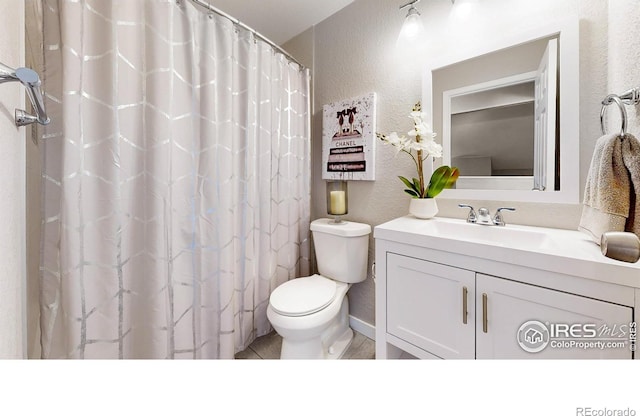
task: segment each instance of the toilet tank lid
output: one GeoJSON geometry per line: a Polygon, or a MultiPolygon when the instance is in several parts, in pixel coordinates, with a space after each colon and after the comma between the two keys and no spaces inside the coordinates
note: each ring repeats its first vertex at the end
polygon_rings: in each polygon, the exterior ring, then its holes
{"type": "Polygon", "coordinates": [[[333,219],[323,218],[312,221],[310,227],[311,231],[320,232],[346,237],[354,237],[367,235],[371,233],[371,228],[369,224],[358,223],[344,220],[340,223],[336,224],[333,219]]]}

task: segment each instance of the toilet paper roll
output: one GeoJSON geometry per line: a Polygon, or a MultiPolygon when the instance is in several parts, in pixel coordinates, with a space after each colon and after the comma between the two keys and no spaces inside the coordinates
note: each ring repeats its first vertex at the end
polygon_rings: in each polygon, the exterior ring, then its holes
{"type": "Polygon", "coordinates": [[[634,263],[640,259],[640,240],[636,234],[628,232],[607,232],[602,234],[600,246],[603,254],[607,257],[622,261],[634,263]]]}

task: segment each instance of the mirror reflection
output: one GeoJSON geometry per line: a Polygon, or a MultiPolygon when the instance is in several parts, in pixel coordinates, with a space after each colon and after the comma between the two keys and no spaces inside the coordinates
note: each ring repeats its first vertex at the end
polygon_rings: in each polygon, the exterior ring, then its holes
{"type": "Polygon", "coordinates": [[[506,189],[534,189],[534,163],[534,82],[530,81],[525,83],[496,88],[491,90],[451,97],[450,126],[451,164],[459,168],[464,174],[457,188],[476,189],[488,189],[499,187],[506,189]]]}
{"type": "MultiPolygon", "coordinates": [[[[441,107],[434,99],[434,114],[441,110],[444,154],[443,163],[459,167],[461,174],[456,189],[547,190],[557,190],[559,185],[559,160],[557,103],[558,97],[558,60],[557,35],[526,43],[464,61],[433,71],[433,91],[442,91],[441,107]]],[[[438,130],[437,121],[433,125],[438,130]]]]}

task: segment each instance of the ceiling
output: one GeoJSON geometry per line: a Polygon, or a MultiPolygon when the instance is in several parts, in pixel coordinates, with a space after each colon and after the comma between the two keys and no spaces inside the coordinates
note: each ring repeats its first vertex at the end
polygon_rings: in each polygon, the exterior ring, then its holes
{"type": "Polygon", "coordinates": [[[206,2],[244,23],[275,43],[281,45],[295,36],[325,19],[353,2],[355,0],[203,0],[206,2]]]}

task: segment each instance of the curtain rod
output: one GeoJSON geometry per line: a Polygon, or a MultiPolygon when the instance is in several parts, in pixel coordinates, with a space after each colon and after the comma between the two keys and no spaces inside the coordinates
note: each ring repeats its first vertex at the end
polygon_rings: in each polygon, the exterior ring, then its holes
{"type": "Polygon", "coordinates": [[[243,23],[237,19],[224,12],[217,8],[202,0],[189,0],[192,2],[231,21],[235,24],[252,33],[252,34],[268,44],[282,54],[289,60],[299,65],[302,70],[308,68],[304,65],[303,65],[289,53],[269,39],[252,28],[243,23]]]}

